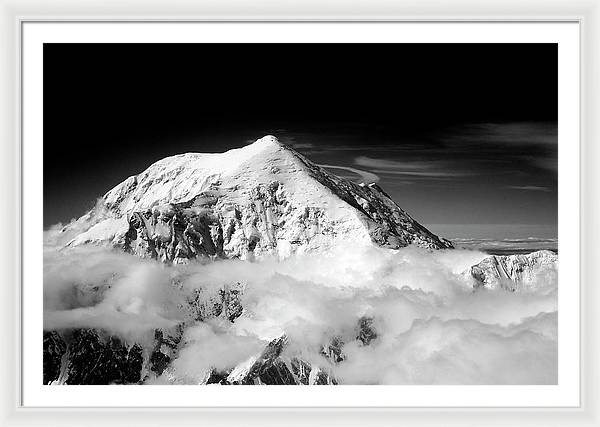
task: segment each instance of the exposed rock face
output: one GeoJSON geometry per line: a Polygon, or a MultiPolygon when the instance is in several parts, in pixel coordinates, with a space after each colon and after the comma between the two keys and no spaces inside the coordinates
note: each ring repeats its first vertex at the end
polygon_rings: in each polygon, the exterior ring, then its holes
{"type": "Polygon", "coordinates": [[[124,343],[119,339],[113,336],[102,336],[95,330],[79,329],[74,331],[70,339],[67,371],[65,377],[65,384],[127,384],[138,383],[141,379],[141,374],[143,363],[142,349],[138,344],[128,345],[124,343]]]}
{"type": "Polygon", "coordinates": [[[346,357],[343,353],[343,348],[344,342],[340,336],[333,336],[330,341],[328,345],[323,348],[321,352],[322,355],[333,363],[338,363],[343,361],[346,357]]]}
{"type": "Polygon", "coordinates": [[[244,284],[238,282],[220,289],[217,295],[212,296],[205,300],[202,289],[197,289],[193,297],[187,301],[189,314],[193,320],[201,321],[216,317],[223,317],[232,322],[243,314],[243,308],[241,304],[240,297],[244,288],[244,284]]]}
{"type": "Polygon", "coordinates": [[[470,272],[472,276],[476,281],[476,287],[495,288],[499,287],[513,292],[535,287],[539,284],[550,283],[554,281],[548,280],[548,276],[557,275],[558,257],[554,252],[543,250],[524,255],[513,255],[505,256],[493,255],[486,258],[476,265],[472,266],[470,272]]]}
{"type": "Polygon", "coordinates": [[[44,384],[96,385],[109,384],[140,384],[151,371],[160,375],[171,361],[175,353],[182,329],[176,329],[175,335],[169,335],[166,331],[156,330],[154,344],[146,349],[139,343],[127,343],[105,331],[94,329],[75,329],[58,332],[54,331],[44,333],[44,384]]]}
{"type": "Polygon", "coordinates": [[[173,333],[169,334],[164,331],[159,329],[155,330],[155,334],[154,341],[155,343],[149,358],[149,369],[159,375],[161,375],[174,358],[177,352],[177,348],[183,334],[183,328],[181,324],[173,333]]]}
{"type": "Polygon", "coordinates": [[[290,365],[295,378],[298,385],[337,385],[338,383],[334,376],[331,374],[330,370],[327,371],[317,366],[313,366],[309,363],[299,358],[294,358],[290,360],[290,365]]]}
{"type": "Polygon", "coordinates": [[[398,248],[411,244],[434,249],[453,247],[451,243],[434,235],[408,215],[378,185],[358,185],[331,174],[288,147],[281,144],[273,136],[267,136],[246,147],[219,154],[185,154],[162,159],[140,174],[129,178],[107,193],[94,209],[70,226],[74,230],[86,230],[71,240],[70,245],[89,243],[108,243],[140,256],[177,263],[200,257],[219,258],[252,258],[269,254],[285,255],[299,251],[327,250],[336,240],[350,240],[356,243],[374,243],[383,247],[398,248]]]}
{"type": "Polygon", "coordinates": [[[62,338],[59,333],[55,331],[44,332],[43,345],[43,380],[44,384],[49,384],[59,378],[61,371],[62,359],[66,352],[67,346],[65,342],[62,338]]]}
{"type": "Polygon", "coordinates": [[[44,333],[44,384],[133,384],[140,382],[143,363],[142,349],[138,344],[128,345],[117,338],[91,329],[78,329],[70,331],[66,331],[61,334],[55,331],[44,333]]]}
{"type": "MultiPolygon", "coordinates": [[[[269,343],[267,347],[259,356],[251,358],[247,361],[237,366],[227,377],[227,382],[233,384],[287,384],[310,385],[336,385],[337,381],[331,372],[331,366],[341,363],[347,358],[343,352],[344,340],[339,336],[332,337],[328,345],[324,346],[321,352],[324,360],[320,366],[312,364],[298,357],[289,357],[282,354],[288,340],[284,335],[269,343]]],[[[361,317],[357,324],[357,333],[356,340],[365,346],[369,345],[373,340],[377,338],[377,334],[373,326],[373,317],[361,317]]]]}
{"type": "Polygon", "coordinates": [[[287,337],[283,335],[270,342],[260,355],[254,356],[234,368],[229,374],[224,383],[228,384],[281,385],[336,385],[337,381],[326,368],[314,365],[298,357],[289,357],[282,354],[287,344],[287,337]]]}
{"type": "MultiPolygon", "coordinates": [[[[166,376],[172,384],[182,384],[170,367],[177,356],[184,329],[184,324],[168,331],[157,329],[151,344],[126,343],[104,331],[93,329],[80,329],[44,332],[44,384],[140,384],[150,377],[166,376]]],[[[288,336],[282,335],[269,342],[263,350],[228,371],[211,370],[199,384],[244,385],[336,385],[337,381],[331,368],[347,359],[343,352],[344,341],[338,336],[332,337],[330,343],[321,350],[322,360],[317,364],[309,362],[298,355],[288,355],[284,351],[288,345],[288,336]]],[[[378,337],[373,327],[373,318],[363,317],[358,320],[356,340],[366,346],[378,337]]]]}
{"type": "Polygon", "coordinates": [[[252,357],[235,368],[230,373],[226,379],[229,384],[295,384],[294,378],[284,362],[279,357],[287,342],[287,336],[282,336],[270,342],[260,355],[252,357]]]}
{"type": "Polygon", "coordinates": [[[373,323],[373,317],[361,317],[358,324],[357,331],[357,335],[356,339],[360,341],[364,345],[369,345],[373,340],[377,338],[377,333],[374,328],[373,323]]]}

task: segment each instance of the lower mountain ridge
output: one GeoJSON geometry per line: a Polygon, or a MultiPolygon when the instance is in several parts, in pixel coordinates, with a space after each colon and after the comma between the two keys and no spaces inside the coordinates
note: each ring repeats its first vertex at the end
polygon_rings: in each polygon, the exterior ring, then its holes
{"type": "Polygon", "coordinates": [[[470,270],[471,275],[476,281],[476,288],[480,287],[489,289],[500,288],[512,291],[526,290],[542,285],[547,282],[553,282],[552,278],[547,276],[557,276],[558,255],[551,251],[547,250],[541,250],[526,254],[504,255],[493,255],[486,258],[476,265],[472,266],[470,270]]]}

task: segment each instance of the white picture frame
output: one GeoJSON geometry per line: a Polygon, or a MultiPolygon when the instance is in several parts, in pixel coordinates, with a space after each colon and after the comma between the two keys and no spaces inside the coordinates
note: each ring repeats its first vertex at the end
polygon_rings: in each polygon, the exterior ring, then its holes
{"type": "Polygon", "coordinates": [[[311,1],[292,6],[266,1],[247,5],[231,2],[215,5],[189,3],[180,7],[175,17],[169,3],[140,3],[132,0],[110,6],[94,1],[79,4],[72,0],[45,2],[2,1],[2,51],[6,59],[2,77],[2,108],[0,118],[2,125],[2,198],[6,201],[1,209],[3,243],[1,260],[6,285],[0,288],[7,345],[0,352],[4,369],[9,374],[1,389],[1,419],[5,425],[57,424],[62,425],[100,424],[133,425],[151,422],[155,424],[266,425],[342,424],[347,425],[466,425],[600,425],[597,406],[599,381],[597,316],[594,309],[599,301],[598,292],[593,285],[593,263],[598,230],[593,218],[598,202],[594,161],[598,160],[598,149],[592,142],[600,132],[594,119],[597,115],[600,90],[594,78],[598,73],[600,7],[596,1],[585,1],[572,5],[565,2],[547,3],[532,1],[517,4],[489,2],[485,5],[463,0],[441,7],[433,2],[386,4],[380,1],[350,5],[311,1]],[[353,21],[470,22],[529,21],[533,22],[562,21],[579,22],[581,34],[581,163],[581,261],[580,280],[581,302],[581,405],[575,408],[368,408],[159,408],[78,408],[42,409],[22,406],[20,361],[22,356],[20,335],[21,271],[21,184],[22,128],[21,121],[21,28],[26,21],[71,21],[218,21],[353,21]]]}

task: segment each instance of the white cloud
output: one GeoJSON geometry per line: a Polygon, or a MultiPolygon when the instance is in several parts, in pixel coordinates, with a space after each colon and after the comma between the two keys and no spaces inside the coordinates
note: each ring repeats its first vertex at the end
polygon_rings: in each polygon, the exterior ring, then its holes
{"type": "Polygon", "coordinates": [[[44,294],[45,328],[50,329],[81,327],[103,328],[128,340],[144,342],[152,337],[153,327],[169,328],[187,318],[188,324],[177,357],[170,369],[183,383],[197,383],[210,367],[227,370],[260,351],[269,340],[281,333],[289,336],[288,356],[299,355],[308,360],[326,364],[319,351],[335,335],[343,338],[346,360],[332,368],[341,383],[556,383],[556,321],[557,299],[555,281],[530,293],[511,293],[500,291],[473,292],[471,278],[462,272],[486,256],[480,252],[463,250],[432,251],[410,248],[394,251],[373,247],[359,248],[348,243],[322,255],[296,255],[284,260],[266,259],[254,263],[234,260],[167,266],[112,250],[95,247],[81,247],[58,251],[47,246],[44,257],[44,294]],[[241,298],[245,313],[233,324],[221,318],[206,322],[194,322],[184,301],[196,292],[207,303],[225,286],[237,282],[246,283],[241,298]],[[367,347],[355,341],[358,318],[372,316],[378,337],[367,347]]]}
{"type": "Polygon", "coordinates": [[[369,157],[363,155],[355,158],[354,163],[361,166],[371,168],[371,171],[378,174],[399,175],[428,178],[450,178],[472,176],[475,172],[458,170],[447,162],[439,160],[425,161],[416,160],[412,161],[401,161],[369,157]]]}

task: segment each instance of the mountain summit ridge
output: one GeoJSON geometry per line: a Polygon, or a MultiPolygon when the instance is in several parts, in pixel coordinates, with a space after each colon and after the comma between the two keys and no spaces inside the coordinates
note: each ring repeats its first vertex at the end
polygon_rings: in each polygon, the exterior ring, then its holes
{"type": "Polygon", "coordinates": [[[451,242],[437,237],[407,214],[378,186],[356,184],[331,174],[269,134],[249,145],[222,153],[185,153],[161,159],[139,174],[128,178],[106,193],[92,210],[65,229],[82,230],[67,244],[73,246],[90,243],[110,244],[135,254],[168,262],[181,262],[200,257],[249,259],[253,257],[274,254],[285,256],[295,252],[324,251],[340,241],[397,248],[412,244],[433,249],[452,248],[451,242]]]}

